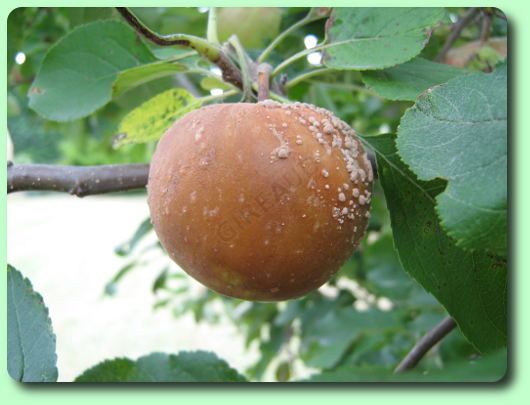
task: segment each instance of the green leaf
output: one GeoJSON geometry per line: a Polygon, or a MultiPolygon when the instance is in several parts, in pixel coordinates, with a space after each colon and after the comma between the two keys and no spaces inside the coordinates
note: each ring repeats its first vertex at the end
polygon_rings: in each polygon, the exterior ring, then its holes
{"type": "Polygon", "coordinates": [[[394,328],[399,324],[393,313],[374,310],[359,312],[350,306],[328,312],[311,323],[303,325],[301,357],[308,367],[323,368],[330,368],[337,364],[351,344],[363,334],[372,331],[380,333],[390,328],[394,328]]]}
{"type": "Polygon", "coordinates": [[[113,85],[113,96],[118,96],[130,89],[153,80],[163,77],[173,75],[180,72],[187,71],[188,69],[185,65],[177,63],[157,62],[139,66],[128,69],[118,74],[117,78],[113,85]]]}
{"type": "Polygon", "coordinates": [[[104,287],[104,294],[111,296],[115,295],[119,281],[124,277],[132,270],[141,264],[145,264],[137,261],[133,261],[121,267],[112,278],[104,287]]]}
{"type": "Polygon", "coordinates": [[[261,379],[268,366],[278,354],[280,350],[285,343],[287,339],[288,332],[287,328],[278,327],[278,326],[271,325],[269,332],[269,339],[260,341],[259,349],[260,353],[259,361],[246,372],[252,378],[261,379]]]}
{"type": "Polygon", "coordinates": [[[337,69],[352,69],[357,70],[380,69],[396,65],[407,61],[418,55],[428,41],[431,27],[445,19],[446,14],[443,8],[416,7],[412,8],[372,8],[338,7],[328,21],[327,36],[323,54],[323,62],[326,66],[337,69]]]}
{"type": "Polygon", "coordinates": [[[443,226],[451,236],[457,240],[459,246],[471,249],[483,249],[505,256],[507,248],[507,77],[506,64],[502,64],[491,74],[480,73],[455,78],[429,91],[402,117],[398,132],[397,147],[400,155],[422,181],[440,177],[448,180],[448,187],[437,198],[438,210],[443,226]]]}
{"type": "Polygon", "coordinates": [[[155,280],[152,287],[152,292],[155,293],[160,289],[165,289],[168,278],[169,267],[165,267],[159,274],[155,280]]]}
{"type": "Polygon", "coordinates": [[[384,70],[363,72],[362,79],[367,87],[379,95],[391,100],[408,100],[413,101],[424,92],[433,86],[444,83],[453,78],[462,75],[471,73],[471,71],[464,69],[430,61],[419,57],[417,57],[408,62],[384,70]]]}
{"type": "Polygon", "coordinates": [[[275,373],[276,379],[279,382],[288,382],[291,376],[291,368],[290,363],[289,361],[285,361],[281,363],[280,363],[276,369],[275,373]]]}
{"type": "Polygon", "coordinates": [[[472,358],[478,354],[475,349],[464,337],[460,330],[457,329],[445,337],[439,346],[439,354],[444,363],[456,362],[466,358],[467,359],[472,358]]]}
{"type": "Polygon", "coordinates": [[[165,61],[171,60],[171,61],[183,59],[192,56],[196,56],[200,58],[196,52],[187,48],[178,48],[172,47],[163,46],[159,47],[155,47],[151,48],[154,55],[160,60],[165,61]]]}
{"type": "MultiPolygon", "coordinates": [[[[380,365],[389,366],[388,362],[377,361],[373,356],[374,354],[378,355],[382,355],[384,348],[392,350],[397,349],[396,345],[391,345],[390,336],[398,336],[398,334],[378,333],[377,331],[373,333],[363,334],[355,343],[351,351],[341,361],[339,368],[346,364],[363,364],[368,363],[372,365],[376,364],[380,365]]],[[[389,364],[394,364],[398,361],[393,361],[389,364]]],[[[408,346],[410,348],[410,342],[408,346]]]]}
{"type": "Polygon", "coordinates": [[[7,270],[7,359],[8,373],[14,380],[22,382],[56,382],[58,374],[56,363],[57,359],[56,352],[56,338],[52,330],[51,321],[48,314],[48,310],[44,304],[41,296],[33,290],[31,282],[12,266],[8,265],[7,270]]]}
{"type": "Polygon", "coordinates": [[[130,255],[138,244],[153,228],[153,226],[150,217],[148,217],[143,221],[142,221],[129,241],[125,242],[121,244],[115,248],[115,253],[120,256],[125,256],[130,255]]]}
{"type": "MultiPolygon", "coordinates": [[[[409,308],[437,310],[444,311],[439,303],[405,272],[399,260],[398,254],[394,247],[393,239],[391,234],[384,234],[373,243],[367,244],[364,249],[364,254],[362,255],[364,276],[365,281],[360,283],[372,293],[388,297],[400,306],[409,308]]],[[[385,209],[389,214],[385,203],[385,209]]]]}
{"type": "Polygon", "coordinates": [[[417,370],[413,370],[397,374],[393,374],[393,370],[389,368],[377,366],[365,366],[345,365],[334,370],[326,371],[319,375],[314,375],[302,382],[496,382],[500,380],[505,376],[507,368],[507,355],[506,350],[500,350],[495,353],[470,361],[453,363],[441,369],[424,372],[417,370]]]}
{"type": "Polygon", "coordinates": [[[431,330],[443,320],[447,315],[446,313],[437,311],[433,311],[423,310],[411,321],[407,325],[407,331],[417,338],[417,339],[427,333],[431,330]]]}
{"type": "Polygon", "coordinates": [[[194,98],[190,93],[183,89],[170,89],[155,96],[127,114],[121,122],[118,130],[119,134],[115,138],[113,147],[117,148],[130,143],[141,143],[159,139],[168,128],[179,118],[189,112],[201,106],[203,100],[194,98]]]}
{"type": "Polygon", "coordinates": [[[181,352],[177,355],[160,353],[154,353],[141,357],[136,362],[126,358],[107,360],[87,370],[83,374],[76,378],[74,382],[246,382],[245,378],[227,364],[224,360],[219,359],[214,353],[200,351],[193,352],[181,352]]]}
{"type": "Polygon", "coordinates": [[[107,19],[112,18],[113,14],[113,8],[109,7],[66,7],[65,10],[71,25],[71,26],[75,26],[99,20],[107,19]]]}
{"type": "Polygon", "coordinates": [[[370,291],[379,295],[385,296],[393,300],[403,300],[409,296],[411,290],[414,286],[414,281],[410,279],[403,270],[394,247],[391,235],[384,235],[373,243],[367,245],[363,256],[366,274],[366,278],[370,286],[370,291]]]}
{"type": "Polygon", "coordinates": [[[229,90],[233,88],[234,87],[230,85],[223,81],[221,77],[219,77],[219,78],[210,76],[202,79],[200,83],[201,87],[206,90],[210,90],[215,88],[219,88],[225,90],[229,90]]]}
{"type": "Polygon", "coordinates": [[[118,21],[109,20],[95,22],[77,27],[61,39],[51,48],[43,59],[41,67],[29,92],[29,106],[44,118],[57,121],[70,121],[89,115],[111,100],[113,84],[119,74],[131,68],[157,61],[155,57],[147,47],[138,37],[132,28],[118,21]]]}
{"type": "Polygon", "coordinates": [[[506,344],[506,270],[506,260],[489,254],[483,251],[469,252],[455,245],[454,240],[445,234],[439,223],[435,210],[435,196],[444,189],[444,182],[439,180],[427,182],[418,180],[398,157],[392,134],[363,138],[377,152],[378,171],[390,213],[395,245],[404,269],[429,292],[437,298],[455,320],[465,336],[481,352],[492,351],[506,344]]]}

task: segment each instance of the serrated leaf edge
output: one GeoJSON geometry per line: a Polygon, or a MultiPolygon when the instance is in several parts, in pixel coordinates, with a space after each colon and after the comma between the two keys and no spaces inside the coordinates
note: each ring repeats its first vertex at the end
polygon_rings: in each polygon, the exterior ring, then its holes
{"type": "MultiPolygon", "coordinates": [[[[45,304],[42,295],[35,291],[31,282],[28,278],[24,276],[21,272],[11,265],[7,263],[7,275],[10,272],[14,272],[19,274],[21,278],[23,283],[26,287],[28,291],[29,296],[34,297],[41,303],[42,308],[45,315],[45,321],[48,327],[47,331],[53,342],[56,346],[56,336],[54,332],[51,318],[49,314],[49,309],[45,304]]],[[[53,354],[54,369],[57,375],[58,374],[57,361],[57,354],[55,350],[53,354]]],[[[17,313],[16,319],[19,335],[20,337],[20,326],[18,317],[17,313]]],[[[24,355],[24,351],[19,342],[20,350],[24,355]]],[[[24,357],[23,367],[25,368],[25,359],[24,357]]],[[[24,382],[23,379],[19,382],[24,382]]],[[[22,378],[23,378],[24,373],[23,371],[22,378]]],[[[12,304],[16,307],[15,303],[12,304]]]]}
{"type": "MultiPolygon", "coordinates": [[[[398,156],[400,160],[411,172],[415,174],[418,179],[424,181],[432,181],[438,179],[443,180],[447,182],[446,188],[437,195],[435,199],[435,205],[434,209],[437,217],[442,227],[447,235],[450,236],[456,246],[470,253],[481,251],[491,253],[498,256],[507,257],[488,248],[480,249],[462,245],[462,241],[447,228],[448,225],[442,216],[439,210],[438,197],[445,192],[448,184],[450,180],[442,176],[428,177],[422,177],[411,167],[409,163],[404,160],[401,153],[401,146],[397,141],[399,137],[401,125],[404,116],[411,110],[415,108],[418,101],[428,95],[435,89],[446,85],[453,80],[460,80],[464,76],[468,78],[474,76],[481,76],[485,74],[482,72],[477,72],[455,77],[443,83],[435,85],[424,91],[415,101],[413,105],[406,109],[401,118],[396,130],[395,145],[398,156]]],[[[504,62],[497,64],[498,67],[504,62]]]]}
{"type": "Polygon", "coordinates": [[[168,361],[172,358],[176,358],[182,354],[202,354],[213,355],[222,364],[227,367],[227,370],[234,373],[236,377],[243,378],[246,382],[246,379],[238,370],[233,367],[225,360],[219,357],[215,352],[202,350],[193,350],[187,351],[180,351],[177,353],[171,353],[161,352],[155,351],[145,355],[143,355],[134,360],[128,357],[116,357],[104,360],[86,369],[79,375],[73,380],[76,381],[87,373],[105,364],[110,363],[117,361],[127,361],[132,363],[136,366],[141,359],[147,358],[154,355],[160,355],[165,356],[168,361]]]}
{"type": "MultiPolygon", "coordinates": [[[[434,29],[443,24],[442,19],[423,28],[429,27],[429,30],[426,35],[426,38],[419,52],[408,59],[401,61],[401,62],[377,67],[361,68],[339,68],[326,65],[326,58],[327,54],[325,50],[326,48],[350,42],[350,40],[344,41],[340,41],[340,43],[328,43],[328,41],[332,41],[329,31],[332,27],[335,21],[336,8],[333,8],[333,11],[326,21],[325,32],[325,43],[320,49],[322,52],[322,63],[327,67],[336,70],[373,71],[383,70],[409,62],[418,56],[428,43],[434,29]]],[[[435,8],[442,8],[444,7],[432,7],[435,8]]],[[[444,9],[446,17],[447,13],[444,9]]]]}
{"type": "MultiPolygon", "coordinates": [[[[99,19],[85,24],[81,24],[75,27],[64,35],[50,47],[44,56],[38,68],[33,81],[28,89],[27,96],[29,99],[28,106],[40,116],[48,120],[59,122],[68,122],[88,116],[101,109],[112,100],[114,83],[116,80],[120,72],[116,73],[116,77],[103,104],[101,106],[97,107],[87,114],[81,117],[58,120],[54,117],[42,115],[41,112],[37,112],[32,106],[30,95],[34,88],[35,80],[40,76],[43,65],[51,52],[60,45],[63,40],[77,31],[93,25],[102,24],[116,24],[125,27],[130,30],[133,30],[126,24],[114,19],[99,19]]],[[[158,60],[149,47],[140,39],[149,53],[153,58],[158,60]]]]}

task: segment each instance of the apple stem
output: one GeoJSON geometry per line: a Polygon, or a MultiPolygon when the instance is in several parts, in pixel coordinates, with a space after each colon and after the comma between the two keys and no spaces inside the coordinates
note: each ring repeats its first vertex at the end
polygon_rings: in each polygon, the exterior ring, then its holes
{"type": "Polygon", "coordinates": [[[257,71],[258,73],[257,79],[258,81],[258,101],[263,101],[269,98],[269,86],[270,74],[272,69],[270,65],[266,63],[262,63],[258,65],[257,71]]]}

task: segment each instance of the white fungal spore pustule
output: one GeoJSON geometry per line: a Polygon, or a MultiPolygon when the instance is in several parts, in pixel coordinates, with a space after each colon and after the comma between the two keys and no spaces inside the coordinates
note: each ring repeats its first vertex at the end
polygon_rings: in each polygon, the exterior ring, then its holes
{"type": "MultiPolygon", "coordinates": [[[[371,187],[373,176],[371,165],[356,136],[354,130],[328,110],[304,103],[282,104],[271,100],[267,100],[259,103],[268,109],[278,109],[286,113],[286,120],[279,125],[269,124],[273,133],[282,144],[271,153],[271,162],[281,159],[288,159],[290,148],[280,149],[289,142],[276,127],[286,128],[289,118],[306,128],[318,145],[312,152],[314,163],[324,165],[325,156],[340,154],[348,175],[348,181],[340,183],[338,199],[340,203],[347,202],[346,191],[352,189],[352,194],[358,205],[365,205],[370,202],[369,193],[361,197],[361,191],[371,187]]],[[[345,218],[354,219],[354,215],[349,212],[347,216],[343,215],[343,210],[339,206],[337,215],[333,215],[334,218],[344,220],[345,218]]],[[[305,140],[303,135],[298,134],[293,141],[297,145],[303,145],[305,140]]],[[[323,178],[330,179],[330,173],[324,166],[320,171],[323,178]]],[[[328,190],[330,186],[329,182],[321,187],[328,190]]],[[[340,166],[336,166],[337,171],[341,171],[340,166]]],[[[318,193],[322,189],[318,188],[318,193]]]]}

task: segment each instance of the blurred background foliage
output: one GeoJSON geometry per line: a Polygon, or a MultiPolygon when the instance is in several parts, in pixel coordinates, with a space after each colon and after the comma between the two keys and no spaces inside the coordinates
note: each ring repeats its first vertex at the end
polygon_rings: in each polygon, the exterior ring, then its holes
{"type": "MultiPolygon", "coordinates": [[[[447,315],[442,306],[405,273],[394,250],[389,218],[382,191],[376,183],[373,201],[373,209],[367,235],[360,247],[331,281],[319,290],[299,299],[280,303],[253,303],[225,297],[200,286],[169,260],[161,260],[160,274],[153,282],[152,290],[158,300],[152,310],[172,312],[176,318],[191,311],[197,322],[217,323],[222,318],[231,320],[245,337],[246,347],[259,348],[260,359],[247,371],[250,378],[260,380],[267,371],[279,381],[296,380],[298,371],[310,369],[331,371],[354,367],[362,370],[377,366],[392,370],[423,334],[432,328],[447,315]]],[[[208,95],[210,86],[197,75],[167,77],[151,81],[123,94],[87,118],[65,123],[46,121],[29,108],[27,94],[45,53],[60,38],[75,26],[99,19],[121,19],[112,8],[18,8],[11,13],[8,24],[8,127],[13,147],[14,163],[49,163],[75,165],[149,162],[155,143],[128,145],[115,151],[111,142],[121,118],[132,109],[162,91],[174,87],[184,87],[194,95],[208,95]]],[[[412,102],[387,101],[364,87],[359,71],[337,71],[314,77],[289,89],[288,98],[314,104],[332,111],[363,135],[395,132],[400,119],[412,102]]],[[[138,218],[140,224],[136,233],[116,249],[116,254],[123,257],[124,264],[103,288],[107,295],[128,294],[119,288],[120,281],[132,271],[141,271],[143,265],[164,255],[159,243],[146,242],[152,229],[149,219],[138,218]]],[[[134,12],[151,28],[162,34],[177,32],[205,36],[207,13],[201,8],[135,8],[134,12]]],[[[457,329],[420,362],[419,371],[435,370],[477,357],[477,352],[457,329]]],[[[311,34],[321,41],[324,36],[322,21],[316,21],[291,34],[270,56],[273,65],[304,48],[304,38],[311,34]]],[[[449,24],[443,24],[434,31],[421,55],[432,60],[440,50],[449,32],[449,24]]],[[[281,30],[307,15],[308,8],[282,8],[281,30]]],[[[464,29],[455,47],[468,44],[480,37],[481,21],[477,20],[464,29]]],[[[507,29],[505,19],[494,17],[490,37],[505,37],[507,29]]],[[[288,76],[311,67],[306,59],[301,59],[284,70],[288,76]]],[[[465,12],[464,8],[448,8],[453,20],[465,12]]],[[[485,65],[475,61],[467,66],[482,71],[485,65]]],[[[249,49],[249,54],[255,58],[261,50],[249,49]]]]}

